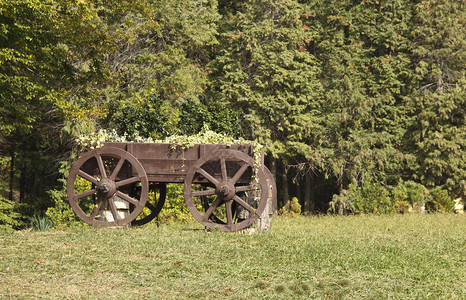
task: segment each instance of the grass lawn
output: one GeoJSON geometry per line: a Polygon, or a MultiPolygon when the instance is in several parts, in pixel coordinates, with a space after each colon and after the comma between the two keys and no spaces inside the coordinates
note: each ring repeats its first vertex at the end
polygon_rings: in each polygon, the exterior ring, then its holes
{"type": "Polygon", "coordinates": [[[48,299],[52,298],[97,299],[308,299],[466,299],[466,215],[424,215],[410,214],[408,215],[335,217],[331,216],[286,218],[276,216],[271,232],[250,235],[237,233],[207,232],[197,223],[163,225],[159,228],[150,224],[144,227],[124,229],[98,229],[89,227],[64,231],[37,232],[33,231],[0,232],[0,299],[48,299]]]}

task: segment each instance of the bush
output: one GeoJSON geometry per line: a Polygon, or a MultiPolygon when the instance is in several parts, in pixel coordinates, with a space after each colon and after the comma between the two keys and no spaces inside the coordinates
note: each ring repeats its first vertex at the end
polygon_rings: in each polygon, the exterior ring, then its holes
{"type": "Polygon", "coordinates": [[[279,215],[290,216],[295,216],[301,214],[301,206],[297,197],[293,197],[289,203],[289,209],[286,209],[286,207],[282,207],[278,212],[279,215]]]}
{"type": "Polygon", "coordinates": [[[183,192],[184,185],[180,184],[167,184],[167,190],[166,201],[159,215],[159,220],[163,222],[172,221],[185,221],[190,218],[191,214],[187,207],[185,203],[183,192]]]}
{"type": "Polygon", "coordinates": [[[52,221],[46,216],[37,216],[33,218],[32,224],[35,229],[39,231],[48,231],[53,225],[52,221]]]}
{"type": "Polygon", "coordinates": [[[436,188],[430,192],[427,203],[426,204],[426,210],[429,212],[434,212],[447,213],[454,212],[454,202],[451,198],[446,190],[443,190],[439,188],[436,188]]]}
{"type": "Polygon", "coordinates": [[[50,220],[56,227],[70,227],[77,226],[79,223],[76,216],[68,202],[66,191],[65,188],[61,190],[52,190],[48,192],[50,197],[51,197],[55,204],[54,206],[47,209],[46,215],[50,220]]]}
{"type": "Polygon", "coordinates": [[[399,181],[397,186],[391,187],[387,187],[377,182],[373,182],[369,179],[365,179],[360,187],[354,183],[350,184],[348,190],[343,190],[340,195],[334,195],[329,205],[328,211],[332,213],[344,214],[355,213],[377,213],[381,214],[388,213],[394,213],[421,212],[424,206],[428,212],[439,212],[443,213],[454,212],[454,202],[449,195],[447,191],[440,188],[436,188],[430,191],[424,185],[411,181],[399,181]]]}
{"type": "Polygon", "coordinates": [[[50,220],[52,224],[57,227],[70,227],[79,226],[80,222],[79,222],[68,201],[66,189],[67,184],[66,179],[68,177],[71,166],[68,162],[62,160],[59,172],[64,176],[58,180],[62,185],[61,189],[48,190],[48,194],[54,203],[54,206],[48,208],[45,214],[50,220]]]}
{"type": "Polygon", "coordinates": [[[332,213],[337,213],[340,215],[345,215],[351,213],[355,211],[351,198],[351,192],[348,190],[343,190],[341,194],[334,194],[332,198],[332,201],[329,202],[329,207],[328,211],[332,213]]]}
{"type": "Polygon", "coordinates": [[[351,183],[349,186],[349,190],[345,190],[339,195],[335,195],[329,205],[329,212],[342,214],[355,213],[359,214],[360,213],[390,213],[395,212],[395,207],[392,203],[388,189],[377,182],[372,182],[369,176],[366,176],[360,187],[355,183],[351,183]]]}
{"type": "Polygon", "coordinates": [[[19,210],[25,204],[20,204],[16,202],[7,199],[0,195],[0,229],[14,229],[22,227],[26,224],[23,220],[23,217],[19,210]]]}
{"type": "Polygon", "coordinates": [[[399,181],[398,185],[391,188],[391,196],[393,200],[395,206],[395,210],[399,213],[404,213],[408,212],[415,211],[419,212],[420,208],[426,204],[429,193],[427,188],[421,184],[411,181],[399,181]]]}

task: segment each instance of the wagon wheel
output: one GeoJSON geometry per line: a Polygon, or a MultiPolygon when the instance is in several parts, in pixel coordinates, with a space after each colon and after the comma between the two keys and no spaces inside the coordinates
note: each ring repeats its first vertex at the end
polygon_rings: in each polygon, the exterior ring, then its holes
{"type": "MultiPolygon", "coordinates": [[[[138,219],[138,218],[131,222],[131,225],[140,226],[146,224],[151,221],[156,217],[157,217],[164,205],[166,198],[166,183],[158,183],[149,185],[149,190],[153,191],[154,195],[154,202],[152,204],[149,196],[145,206],[150,210],[150,214],[143,216],[138,219]],[[159,195],[157,200],[157,190],[159,195]]],[[[139,188],[138,191],[135,195],[141,194],[139,188]]]]}
{"type": "Polygon", "coordinates": [[[254,170],[254,160],[246,154],[235,150],[225,149],[218,151],[212,152],[202,157],[191,166],[187,173],[184,185],[184,195],[187,206],[194,218],[207,227],[214,228],[224,231],[238,231],[251,225],[263,212],[267,203],[267,190],[266,177],[261,167],[256,170],[255,180],[250,180],[254,170]],[[211,198],[205,206],[205,198],[211,198]],[[197,184],[205,181],[209,184],[197,184]]]}
{"type": "Polygon", "coordinates": [[[140,214],[144,207],[147,200],[148,192],[148,180],[145,172],[142,166],[134,156],[127,152],[121,149],[113,147],[102,147],[88,152],[78,159],[71,169],[67,181],[67,193],[69,202],[76,215],[87,224],[99,227],[124,226],[132,221],[140,214]],[[128,204],[134,205],[134,209],[131,213],[122,216],[118,210],[120,204],[123,204],[124,208],[128,204]],[[141,186],[141,192],[139,197],[129,196],[130,187],[135,184],[141,186]],[[106,219],[100,214],[104,209],[109,209],[111,213],[106,219]]]}

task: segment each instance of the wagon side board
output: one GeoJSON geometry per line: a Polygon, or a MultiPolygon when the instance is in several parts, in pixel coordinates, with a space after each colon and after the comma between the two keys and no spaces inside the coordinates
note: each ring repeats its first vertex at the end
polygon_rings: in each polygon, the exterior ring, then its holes
{"type": "MultiPolygon", "coordinates": [[[[178,148],[174,150],[172,144],[154,143],[124,143],[108,142],[103,145],[119,148],[125,150],[133,155],[142,165],[150,182],[175,183],[183,183],[186,177],[187,172],[191,166],[205,154],[225,149],[231,149],[239,151],[253,157],[253,145],[238,145],[202,144],[197,144],[187,149],[178,148]]],[[[260,163],[263,165],[263,161],[260,163]]]]}

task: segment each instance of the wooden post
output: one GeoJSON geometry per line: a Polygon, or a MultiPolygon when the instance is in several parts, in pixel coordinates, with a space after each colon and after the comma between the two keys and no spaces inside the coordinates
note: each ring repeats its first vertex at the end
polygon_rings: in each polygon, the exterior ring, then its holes
{"type": "Polygon", "coordinates": [[[273,196],[274,192],[273,190],[274,186],[272,182],[269,181],[275,179],[267,179],[267,185],[268,189],[267,202],[266,206],[260,217],[256,220],[252,227],[253,228],[259,231],[263,231],[270,230],[272,225],[272,218],[275,212],[274,213],[273,202],[273,196]]]}

